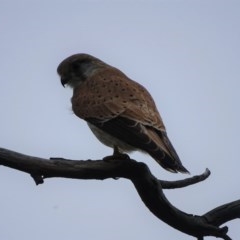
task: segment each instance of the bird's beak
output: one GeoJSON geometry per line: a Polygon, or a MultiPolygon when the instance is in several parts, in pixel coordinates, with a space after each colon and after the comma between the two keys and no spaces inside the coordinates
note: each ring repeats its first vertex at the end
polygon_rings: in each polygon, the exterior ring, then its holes
{"type": "Polygon", "coordinates": [[[61,82],[63,87],[65,87],[65,86],[68,82],[67,78],[61,77],[61,82]]]}

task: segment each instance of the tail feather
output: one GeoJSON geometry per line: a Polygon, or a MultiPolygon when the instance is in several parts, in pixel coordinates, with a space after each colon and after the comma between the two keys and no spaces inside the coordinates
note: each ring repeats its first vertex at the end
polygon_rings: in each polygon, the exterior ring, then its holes
{"type": "Polygon", "coordinates": [[[179,172],[184,173],[189,173],[189,171],[182,165],[181,161],[176,152],[168,137],[167,136],[166,132],[162,131],[155,131],[157,134],[159,138],[158,139],[159,145],[158,143],[159,148],[147,152],[162,166],[162,167],[171,172],[175,173],[179,172]]]}
{"type": "Polygon", "coordinates": [[[179,172],[184,173],[189,173],[189,172],[182,164],[182,163],[166,154],[162,158],[162,150],[158,150],[160,151],[150,152],[148,152],[151,156],[152,157],[165,169],[171,172],[175,173],[179,172]]]}

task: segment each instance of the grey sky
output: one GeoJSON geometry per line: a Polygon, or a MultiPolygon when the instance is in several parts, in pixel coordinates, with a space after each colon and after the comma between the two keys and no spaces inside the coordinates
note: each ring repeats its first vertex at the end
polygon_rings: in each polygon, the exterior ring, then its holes
{"type": "MultiPolygon", "coordinates": [[[[194,174],[201,174],[207,166],[212,172],[211,177],[204,182],[184,189],[166,191],[166,195],[172,203],[182,210],[194,214],[202,214],[217,206],[240,198],[239,186],[240,112],[239,108],[240,72],[240,1],[207,0],[125,1],[21,1],[1,0],[0,5],[0,82],[1,135],[0,146],[27,154],[43,157],[59,156],[75,159],[97,159],[110,154],[112,150],[104,146],[96,140],[85,123],[72,114],[70,104],[71,90],[63,88],[56,73],[56,67],[64,58],[72,54],[82,52],[91,54],[119,68],[131,78],[144,85],[153,96],[167,128],[168,134],[184,165],[194,174]]],[[[192,238],[166,225],[151,214],[141,201],[131,183],[126,180],[87,181],[63,179],[47,179],[44,184],[37,187],[28,175],[1,166],[0,171],[0,187],[1,191],[0,208],[0,239],[6,240],[75,239],[103,240],[138,239],[170,239],[187,240],[192,238]]],[[[148,164],[154,174],[161,179],[183,179],[185,175],[168,173],[161,168],[149,156],[136,153],[131,156],[148,164]]],[[[234,239],[239,239],[239,220],[227,224],[230,228],[229,235],[234,239]]]]}

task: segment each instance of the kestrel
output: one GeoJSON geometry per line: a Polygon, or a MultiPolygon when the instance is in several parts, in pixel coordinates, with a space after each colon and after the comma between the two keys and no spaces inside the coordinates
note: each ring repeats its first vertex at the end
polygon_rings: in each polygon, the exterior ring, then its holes
{"type": "Polygon", "coordinates": [[[130,79],[121,71],[88,54],[76,54],[67,58],[61,62],[57,69],[59,75],[63,86],[66,84],[73,88],[72,107],[73,112],[80,118],[85,120],[92,131],[99,140],[104,144],[110,147],[114,148],[115,152],[130,152],[135,150],[139,150],[149,154],[153,158],[165,169],[172,172],[177,172],[188,173],[188,171],[182,164],[178,156],[167,135],[166,130],[161,117],[151,96],[147,90],[138,83],[130,79]]]}

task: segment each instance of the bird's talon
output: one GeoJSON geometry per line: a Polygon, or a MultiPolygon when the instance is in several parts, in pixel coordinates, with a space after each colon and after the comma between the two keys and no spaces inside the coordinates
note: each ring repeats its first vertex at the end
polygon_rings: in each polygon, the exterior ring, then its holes
{"type": "Polygon", "coordinates": [[[122,160],[129,160],[130,158],[127,154],[119,153],[118,154],[114,154],[109,156],[104,157],[103,160],[103,161],[107,161],[122,160]]]}
{"type": "Polygon", "coordinates": [[[121,153],[119,154],[114,156],[117,157],[118,159],[125,160],[130,160],[130,159],[129,155],[121,153]]]}
{"type": "Polygon", "coordinates": [[[102,159],[104,161],[108,161],[106,162],[113,160],[114,160],[114,155],[110,155],[112,156],[107,156],[102,159]]]}

